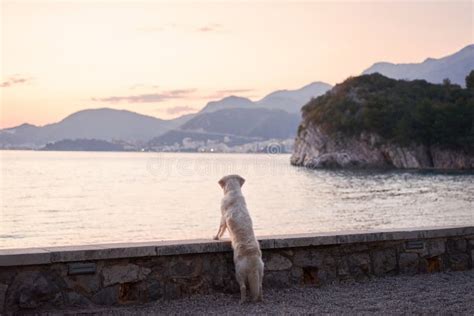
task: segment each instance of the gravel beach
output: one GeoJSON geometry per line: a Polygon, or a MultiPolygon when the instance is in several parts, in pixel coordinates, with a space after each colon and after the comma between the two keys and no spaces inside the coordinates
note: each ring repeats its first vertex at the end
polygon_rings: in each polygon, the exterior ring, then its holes
{"type": "Polygon", "coordinates": [[[361,282],[349,282],[318,287],[304,287],[284,289],[272,289],[264,290],[264,303],[247,303],[240,306],[238,294],[231,295],[219,294],[195,296],[190,298],[157,302],[138,306],[137,305],[110,309],[102,309],[75,311],[70,313],[110,315],[154,315],[158,314],[173,315],[185,314],[190,315],[201,315],[220,314],[231,315],[254,314],[281,314],[286,315],[305,314],[438,314],[474,315],[474,270],[462,272],[453,272],[407,276],[397,276],[377,279],[361,282]]]}

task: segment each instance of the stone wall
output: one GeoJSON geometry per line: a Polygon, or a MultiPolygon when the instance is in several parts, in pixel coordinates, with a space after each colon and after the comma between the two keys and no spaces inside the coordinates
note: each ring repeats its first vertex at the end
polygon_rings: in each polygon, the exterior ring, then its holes
{"type": "MultiPolygon", "coordinates": [[[[35,311],[104,305],[135,304],[213,292],[238,293],[238,287],[235,280],[231,249],[228,241],[193,240],[189,241],[97,245],[91,246],[0,250],[0,312],[35,311]]],[[[299,286],[318,286],[328,283],[354,279],[359,280],[388,275],[427,273],[442,271],[472,269],[474,258],[474,227],[448,227],[446,228],[391,230],[384,231],[281,236],[273,236],[260,239],[265,267],[264,288],[299,286]]]]}

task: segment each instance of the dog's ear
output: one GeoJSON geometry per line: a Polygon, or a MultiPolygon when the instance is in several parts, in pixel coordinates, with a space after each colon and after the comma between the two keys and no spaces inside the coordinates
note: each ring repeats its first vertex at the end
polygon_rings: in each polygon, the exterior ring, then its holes
{"type": "Polygon", "coordinates": [[[223,190],[225,186],[225,182],[224,178],[221,178],[218,182],[218,183],[223,190]]]}
{"type": "Polygon", "coordinates": [[[245,179],[240,176],[237,176],[238,182],[239,180],[240,187],[242,187],[245,182],[245,179]]]}

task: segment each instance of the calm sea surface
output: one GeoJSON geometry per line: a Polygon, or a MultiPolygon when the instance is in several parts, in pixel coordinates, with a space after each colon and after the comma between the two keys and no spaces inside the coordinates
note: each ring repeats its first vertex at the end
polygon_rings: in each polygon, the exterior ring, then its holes
{"type": "Polygon", "coordinates": [[[293,167],[289,163],[289,155],[153,153],[40,152],[20,151],[0,151],[1,174],[0,191],[0,248],[38,247],[43,246],[199,238],[211,238],[218,228],[220,213],[219,207],[222,194],[217,182],[225,174],[238,173],[248,180],[242,188],[258,235],[298,233],[446,225],[474,225],[474,174],[395,171],[319,171],[293,167]]]}

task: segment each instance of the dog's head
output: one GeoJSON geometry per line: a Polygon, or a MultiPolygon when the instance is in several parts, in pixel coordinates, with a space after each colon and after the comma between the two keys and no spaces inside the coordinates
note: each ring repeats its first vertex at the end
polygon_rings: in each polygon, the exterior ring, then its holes
{"type": "Polygon", "coordinates": [[[229,191],[232,188],[238,187],[239,189],[245,183],[245,179],[238,175],[228,175],[221,178],[218,182],[218,183],[224,191],[225,192],[229,191]]]}

